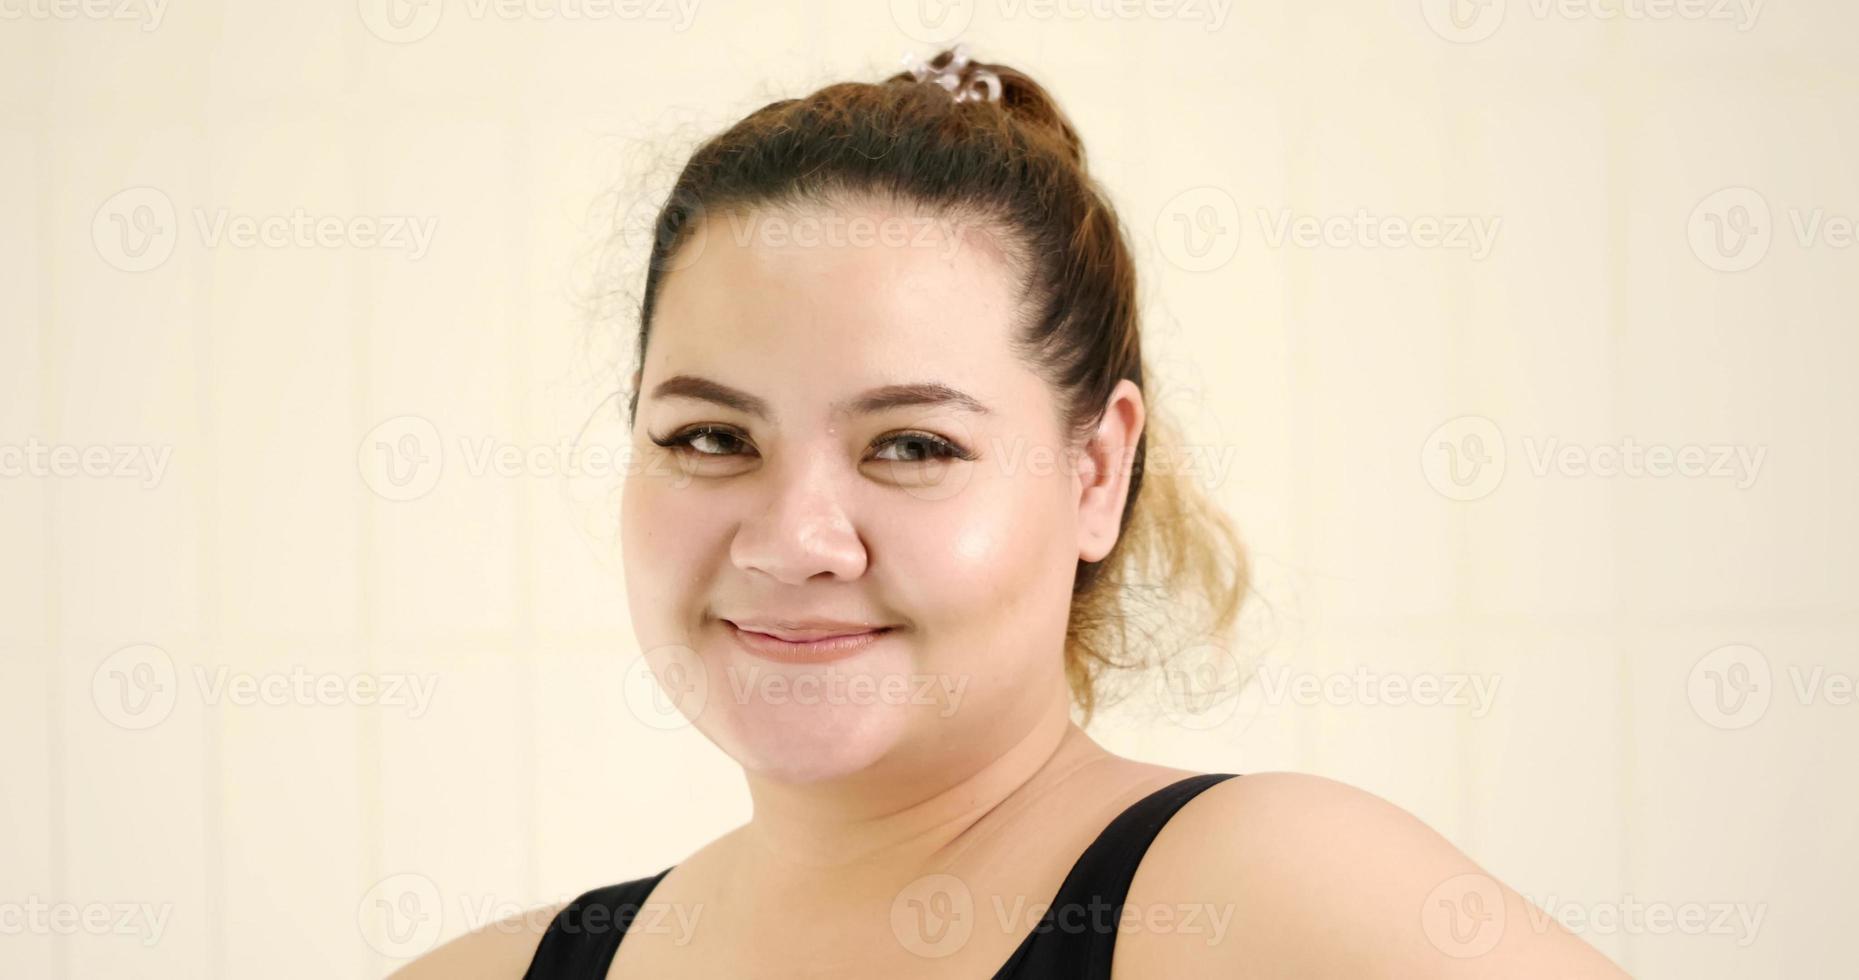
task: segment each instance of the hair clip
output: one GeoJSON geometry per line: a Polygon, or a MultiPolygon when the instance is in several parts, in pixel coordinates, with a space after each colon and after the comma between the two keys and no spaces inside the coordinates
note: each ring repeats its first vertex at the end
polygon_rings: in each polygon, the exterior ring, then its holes
{"type": "Polygon", "coordinates": [[[968,101],[999,101],[1003,86],[997,74],[985,68],[976,67],[970,70],[970,57],[966,43],[958,43],[952,50],[949,63],[941,68],[931,67],[913,52],[904,55],[903,64],[918,82],[929,81],[948,90],[957,102],[968,101]],[[966,70],[969,77],[965,82],[962,76],[966,70]]]}

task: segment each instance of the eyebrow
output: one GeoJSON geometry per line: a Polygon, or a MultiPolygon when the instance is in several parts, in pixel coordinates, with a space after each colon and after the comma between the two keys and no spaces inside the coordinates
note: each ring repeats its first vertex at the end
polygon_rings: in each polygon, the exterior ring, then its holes
{"type": "MultiPolygon", "coordinates": [[[[871,414],[899,407],[927,405],[946,406],[976,414],[987,415],[992,411],[975,398],[953,387],[937,382],[919,382],[889,385],[872,389],[850,400],[836,403],[830,408],[835,415],[848,413],[871,414]]],[[[653,398],[682,398],[710,402],[766,420],[772,420],[772,413],[766,401],[754,395],[714,380],[692,375],[676,375],[658,384],[653,390],[653,398]]]]}

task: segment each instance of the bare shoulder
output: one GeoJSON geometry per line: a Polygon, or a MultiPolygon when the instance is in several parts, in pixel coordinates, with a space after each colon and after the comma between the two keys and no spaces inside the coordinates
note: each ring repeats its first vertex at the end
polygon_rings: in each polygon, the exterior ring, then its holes
{"type": "Polygon", "coordinates": [[[390,975],[390,980],[493,980],[507,980],[525,975],[543,933],[566,902],[528,910],[511,917],[486,924],[455,938],[412,961],[390,975]]]}
{"type": "Polygon", "coordinates": [[[1492,876],[1421,820],[1379,796],[1331,779],[1296,772],[1245,774],[1216,784],[1190,801],[1164,826],[1138,868],[1119,925],[1114,965],[1117,976],[1200,975],[1211,968],[1230,976],[1473,977],[1625,977],[1617,966],[1492,876]]]}

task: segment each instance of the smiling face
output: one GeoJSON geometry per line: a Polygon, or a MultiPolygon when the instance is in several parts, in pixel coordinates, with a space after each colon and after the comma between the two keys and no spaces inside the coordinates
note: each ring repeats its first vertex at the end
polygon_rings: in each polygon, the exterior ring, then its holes
{"type": "Polygon", "coordinates": [[[1018,299],[1013,271],[982,229],[865,201],[739,216],[713,215],[663,284],[639,381],[639,401],[622,509],[622,540],[629,604],[641,649],[702,732],[752,773],[793,783],[971,763],[1021,735],[1064,684],[1062,654],[1080,540],[1078,472],[1069,464],[1053,392],[1008,348],[1018,299]],[[754,652],[727,621],[830,621],[894,627],[829,661],[754,652]]]}

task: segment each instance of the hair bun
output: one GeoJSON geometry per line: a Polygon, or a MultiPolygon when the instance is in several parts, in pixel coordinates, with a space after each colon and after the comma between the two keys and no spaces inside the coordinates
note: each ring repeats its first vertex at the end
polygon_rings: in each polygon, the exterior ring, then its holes
{"type": "Polygon", "coordinates": [[[926,62],[907,55],[905,62],[909,69],[891,80],[930,82],[948,89],[957,101],[985,101],[997,103],[1016,121],[1052,134],[1060,142],[1059,151],[1077,166],[1083,167],[1085,160],[1082,142],[1076,130],[1046,89],[1025,73],[1007,65],[974,61],[965,42],[941,51],[926,62]]]}

